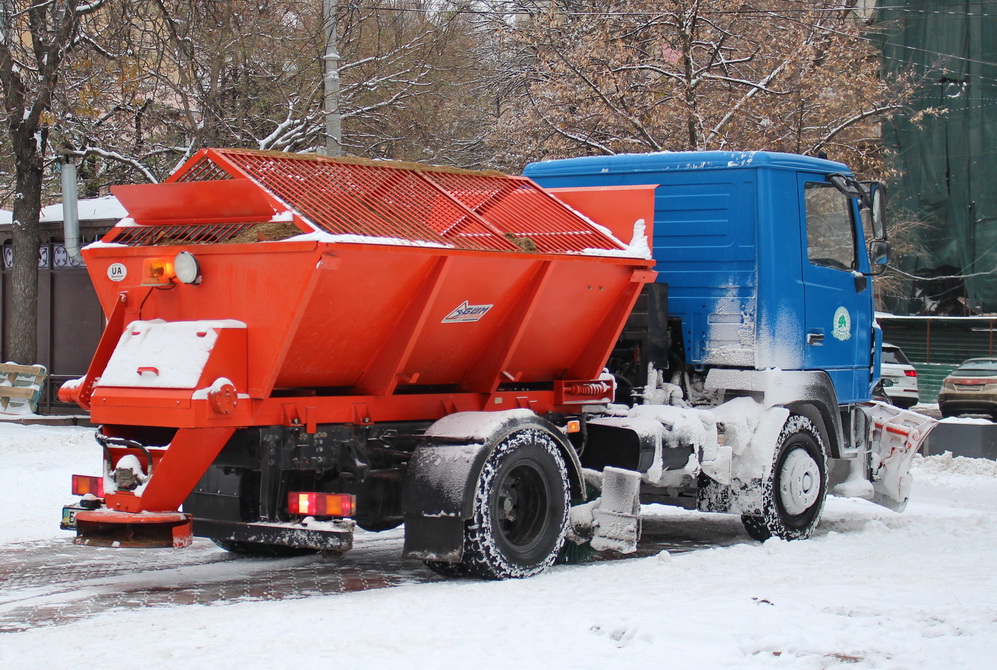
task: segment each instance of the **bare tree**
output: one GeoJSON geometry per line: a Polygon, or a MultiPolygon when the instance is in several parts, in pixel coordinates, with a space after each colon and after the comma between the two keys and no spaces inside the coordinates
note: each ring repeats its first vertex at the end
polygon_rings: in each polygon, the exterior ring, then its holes
{"type": "Polygon", "coordinates": [[[634,151],[728,149],[769,149],[814,154],[824,151],[859,168],[878,168],[878,119],[900,105],[904,94],[879,79],[878,57],[862,33],[862,26],[850,10],[855,0],[760,0],[749,5],[737,0],[666,0],[657,4],[639,0],[561,0],[552,2],[512,1],[494,3],[495,21],[518,56],[510,73],[520,85],[503,121],[503,133],[518,150],[520,162],[541,157],[634,151]]]}
{"type": "Polygon", "coordinates": [[[3,124],[14,168],[12,301],[11,318],[6,334],[8,338],[8,356],[23,363],[33,363],[37,356],[37,338],[36,334],[38,289],[39,221],[45,162],[49,148],[50,130],[54,121],[53,104],[67,82],[64,69],[71,53],[78,50],[97,49],[98,22],[93,20],[110,0],[90,0],[85,3],[48,0],[0,0],[0,87],[3,93],[3,124]]]}
{"type": "MultiPolygon", "coordinates": [[[[87,185],[96,190],[110,183],[161,179],[195,150],[208,146],[246,147],[267,150],[314,151],[326,145],[322,83],[325,39],[322,0],[269,0],[249,4],[232,0],[198,3],[176,0],[145,0],[132,3],[124,53],[108,66],[101,84],[106,104],[97,123],[79,127],[70,134],[87,185]]],[[[339,0],[337,20],[344,150],[350,154],[474,165],[481,160],[479,134],[494,125],[467,121],[485,102],[472,85],[481,67],[466,54],[475,47],[475,35],[466,22],[464,0],[431,3],[420,0],[339,0]]]]}

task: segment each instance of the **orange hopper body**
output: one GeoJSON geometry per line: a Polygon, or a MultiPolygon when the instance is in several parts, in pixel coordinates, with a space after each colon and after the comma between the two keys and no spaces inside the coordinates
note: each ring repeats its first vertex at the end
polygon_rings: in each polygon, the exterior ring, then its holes
{"type": "MultiPolygon", "coordinates": [[[[175,510],[237,428],[268,425],[369,424],[386,421],[433,420],[457,411],[530,408],[541,414],[611,400],[613,384],[600,380],[606,360],[644,284],[654,279],[653,260],[632,257],[618,239],[525,178],[412,165],[237,150],[207,149],[194,156],[163,184],[116,187],[113,191],[130,215],[83,254],[109,323],[87,376],[65,386],[60,395],[90,409],[92,420],[127,437],[128,426],[162,427],[170,444],[150,451],[155,473],[141,492],[109,493],[107,507],[124,512],[175,510]]],[[[622,189],[633,207],[651,209],[651,189],[622,189]]],[[[136,452],[125,445],[113,449],[117,457],[136,452]]]]}

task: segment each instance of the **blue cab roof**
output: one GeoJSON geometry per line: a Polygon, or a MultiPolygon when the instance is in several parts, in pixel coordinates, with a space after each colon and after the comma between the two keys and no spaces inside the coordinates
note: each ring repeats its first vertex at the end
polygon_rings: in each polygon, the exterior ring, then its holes
{"type": "Polygon", "coordinates": [[[755,168],[762,167],[812,171],[822,173],[852,173],[845,164],[825,159],[786,153],[759,151],[738,152],[728,151],[707,151],[703,152],[664,152],[584,157],[537,162],[527,165],[523,174],[528,177],[583,175],[600,174],[654,172],[705,169],[755,168]]]}

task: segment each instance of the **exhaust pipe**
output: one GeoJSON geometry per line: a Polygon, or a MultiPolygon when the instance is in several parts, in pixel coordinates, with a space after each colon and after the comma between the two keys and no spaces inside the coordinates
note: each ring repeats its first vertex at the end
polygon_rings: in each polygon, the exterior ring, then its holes
{"type": "Polygon", "coordinates": [[[67,155],[61,167],[61,180],[63,200],[64,242],[67,253],[70,258],[77,261],[82,261],[80,253],[78,203],[77,188],[77,177],[75,165],[72,161],[71,157],[67,155]]]}

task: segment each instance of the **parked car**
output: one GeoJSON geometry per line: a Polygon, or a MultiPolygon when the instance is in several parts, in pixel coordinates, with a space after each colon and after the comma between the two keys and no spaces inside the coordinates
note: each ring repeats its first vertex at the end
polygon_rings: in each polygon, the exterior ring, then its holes
{"type": "Polygon", "coordinates": [[[944,418],[961,414],[985,414],[990,416],[992,420],[997,420],[997,358],[974,358],[964,361],[943,380],[938,399],[940,412],[944,418]]]}
{"type": "Polygon", "coordinates": [[[883,388],[891,403],[902,408],[908,408],[918,403],[918,381],[917,372],[900,348],[892,344],[884,343],[882,347],[882,355],[881,376],[883,380],[883,388]]]}

